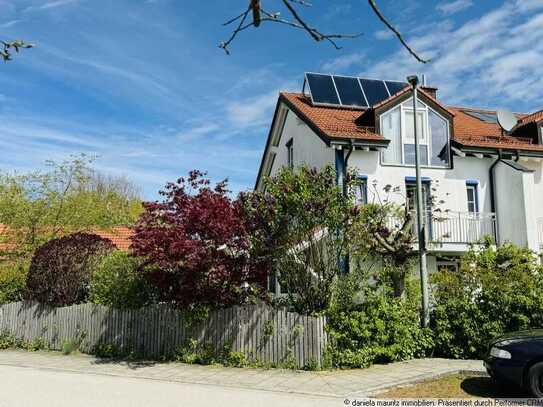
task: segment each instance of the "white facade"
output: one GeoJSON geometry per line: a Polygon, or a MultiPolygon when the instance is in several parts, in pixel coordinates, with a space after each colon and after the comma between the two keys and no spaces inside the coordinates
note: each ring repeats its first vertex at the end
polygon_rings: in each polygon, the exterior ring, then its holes
{"type": "Polygon", "coordinates": [[[289,165],[288,160],[288,151],[287,144],[292,140],[293,162],[294,166],[298,166],[305,164],[311,167],[321,168],[326,165],[334,162],[334,150],[326,147],[325,143],[319,139],[311,129],[293,112],[288,109],[282,130],[282,132],[278,138],[277,146],[272,146],[272,151],[275,155],[274,164],[269,175],[274,176],[281,167],[289,165]]]}
{"type": "MultiPolygon", "coordinates": [[[[429,265],[435,269],[438,259],[459,255],[484,236],[491,235],[501,243],[508,241],[528,247],[539,253],[543,235],[543,213],[538,213],[543,207],[543,162],[541,158],[507,157],[512,165],[499,161],[498,154],[465,154],[457,150],[441,164],[432,166],[432,156],[437,155],[432,150],[432,140],[428,138],[432,133],[428,117],[432,114],[449,123],[434,110],[422,104],[424,115],[421,124],[426,135],[428,165],[422,168],[422,178],[431,185],[432,195],[442,203],[438,206],[445,214],[446,221],[432,225],[433,235],[429,240],[429,250],[431,254],[429,265]],[[468,186],[472,187],[472,197],[468,196],[468,186]]],[[[303,164],[321,169],[326,164],[336,165],[336,149],[343,149],[345,157],[349,148],[345,143],[341,146],[325,141],[317,134],[292,110],[284,104],[279,106],[263,165],[265,175],[275,175],[281,167],[291,165],[295,167],[303,164]],[[291,148],[291,162],[289,162],[289,148],[291,148]]],[[[402,116],[395,119],[401,122],[401,140],[396,146],[402,152],[396,154],[400,162],[390,163],[391,152],[384,158],[383,148],[355,148],[349,156],[347,167],[367,181],[367,200],[372,203],[377,193],[385,195],[383,188],[387,185],[398,188],[398,192],[388,194],[389,199],[401,204],[406,202],[407,189],[416,174],[413,165],[405,165],[409,138],[404,129],[407,119],[402,116]]],[[[441,138],[444,131],[449,139],[452,126],[446,125],[446,130],[438,130],[441,138]]],[[[384,124],[380,122],[381,132],[386,138],[384,124]]],[[[386,113],[380,113],[380,119],[385,117],[386,113]]],[[[400,106],[392,106],[390,111],[400,106]]]]}

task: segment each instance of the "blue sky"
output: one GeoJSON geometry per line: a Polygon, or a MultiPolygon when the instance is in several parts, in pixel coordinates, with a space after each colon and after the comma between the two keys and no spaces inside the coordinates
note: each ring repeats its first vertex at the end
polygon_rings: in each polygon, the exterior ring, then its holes
{"type": "MultiPolygon", "coordinates": [[[[79,151],[100,156],[95,165],[104,172],[126,176],[141,188],[146,199],[155,199],[159,188],[194,168],[206,170],[214,180],[229,178],[231,189],[237,191],[252,188],[279,90],[301,90],[303,71],[331,72],[399,80],[412,73],[425,73],[445,103],[485,107],[506,107],[516,111],[531,111],[543,108],[543,0],[484,0],[420,1],[396,0],[380,1],[383,11],[396,23],[416,50],[433,61],[424,67],[406,54],[370,11],[365,0],[341,1],[313,0],[313,7],[303,11],[308,20],[325,32],[363,32],[361,39],[342,41],[343,49],[338,51],[324,43],[314,43],[303,33],[277,24],[244,31],[232,45],[230,57],[216,46],[230,34],[221,22],[239,13],[247,5],[245,0],[0,0],[0,39],[24,38],[39,44],[37,48],[26,51],[10,63],[0,67],[0,169],[23,171],[40,167],[46,159],[61,160],[79,151]]],[[[279,0],[264,0],[269,10],[281,10],[279,0]]]]}

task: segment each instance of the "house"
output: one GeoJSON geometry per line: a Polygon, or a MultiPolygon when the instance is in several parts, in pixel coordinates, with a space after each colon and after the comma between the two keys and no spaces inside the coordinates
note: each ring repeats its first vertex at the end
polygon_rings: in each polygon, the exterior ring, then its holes
{"type": "MultiPolygon", "coordinates": [[[[456,258],[485,236],[491,236],[497,243],[512,242],[540,253],[543,241],[543,178],[543,111],[531,114],[516,114],[518,122],[511,131],[505,132],[498,123],[496,111],[448,105],[440,100],[438,89],[423,84],[418,92],[416,120],[420,137],[423,187],[427,216],[428,263],[430,271],[443,267],[456,267],[456,258]],[[430,201],[431,196],[442,202],[440,216],[430,201]]],[[[405,203],[413,207],[415,180],[414,110],[411,89],[407,83],[330,75],[306,73],[302,93],[280,93],[257,178],[255,189],[263,189],[263,178],[275,175],[282,166],[295,167],[304,164],[319,168],[331,163],[335,166],[339,185],[347,171],[354,170],[362,182],[356,197],[361,204],[375,200],[387,184],[399,191],[388,198],[400,204],[405,203]]]]}
{"type": "MultiPolygon", "coordinates": [[[[84,232],[95,234],[105,239],[110,240],[117,249],[126,252],[130,252],[131,238],[133,236],[134,232],[132,228],[121,226],[114,226],[114,227],[103,229],[94,228],[84,232]]],[[[11,251],[16,248],[16,244],[17,238],[15,234],[16,230],[12,229],[7,225],[0,223],[0,253],[11,251]]]]}

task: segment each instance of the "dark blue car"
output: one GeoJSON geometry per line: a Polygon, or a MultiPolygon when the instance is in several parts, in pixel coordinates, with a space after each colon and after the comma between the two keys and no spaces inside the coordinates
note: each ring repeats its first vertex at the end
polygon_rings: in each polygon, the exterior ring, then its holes
{"type": "Polygon", "coordinates": [[[526,389],[532,393],[535,397],[543,398],[543,329],[537,329],[510,333],[499,337],[493,340],[489,346],[488,352],[485,358],[485,366],[490,376],[499,381],[508,382],[513,383],[526,389]]]}

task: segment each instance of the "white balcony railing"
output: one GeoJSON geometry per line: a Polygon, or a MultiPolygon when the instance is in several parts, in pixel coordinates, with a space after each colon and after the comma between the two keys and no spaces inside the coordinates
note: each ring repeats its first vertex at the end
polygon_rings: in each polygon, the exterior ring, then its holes
{"type": "MultiPolygon", "coordinates": [[[[427,242],[439,244],[467,244],[480,242],[484,237],[489,236],[495,240],[496,238],[496,215],[493,213],[471,213],[446,211],[448,212],[428,212],[426,215],[426,232],[427,242]]],[[[395,218],[389,218],[388,227],[394,229],[401,227],[403,219],[395,218]]],[[[413,227],[413,231],[416,236],[416,219],[413,227]]],[[[416,214],[412,215],[416,218],[416,214]]]]}

